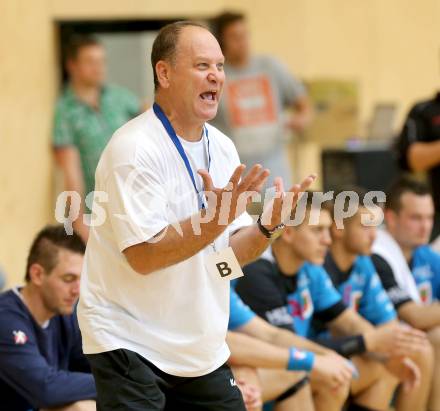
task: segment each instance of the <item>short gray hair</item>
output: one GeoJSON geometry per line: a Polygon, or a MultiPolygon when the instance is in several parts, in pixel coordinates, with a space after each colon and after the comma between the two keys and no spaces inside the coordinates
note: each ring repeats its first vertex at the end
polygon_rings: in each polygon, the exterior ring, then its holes
{"type": "Polygon", "coordinates": [[[178,40],[182,30],[186,27],[190,27],[190,26],[203,28],[210,31],[208,27],[200,23],[192,21],[178,21],[162,27],[154,41],[151,54],[151,62],[153,70],[155,91],[160,86],[155,68],[157,63],[161,60],[173,62],[176,54],[178,40]]]}

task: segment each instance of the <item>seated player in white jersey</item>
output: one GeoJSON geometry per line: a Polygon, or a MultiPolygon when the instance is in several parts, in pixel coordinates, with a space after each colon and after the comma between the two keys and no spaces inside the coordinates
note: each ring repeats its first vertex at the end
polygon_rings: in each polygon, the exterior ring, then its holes
{"type": "Polygon", "coordinates": [[[434,349],[435,361],[433,365],[434,373],[429,404],[429,409],[440,410],[440,254],[431,249],[428,243],[433,225],[434,213],[434,207],[431,193],[429,187],[425,184],[407,176],[402,176],[393,183],[387,192],[384,214],[385,218],[385,228],[378,231],[378,235],[373,247],[373,253],[372,260],[384,286],[398,313],[400,319],[414,327],[427,332],[428,337],[434,349]]]}

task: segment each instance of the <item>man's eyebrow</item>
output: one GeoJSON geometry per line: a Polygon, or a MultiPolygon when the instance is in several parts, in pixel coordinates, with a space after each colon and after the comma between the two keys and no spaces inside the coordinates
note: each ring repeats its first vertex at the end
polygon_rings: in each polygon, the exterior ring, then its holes
{"type": "Polygon", "coordinates": [[[71,276],[76,277],[80,277],[80,275],[75,273],[73,273],[67,272],[69,273],[65,273],[61,276],[64,277],[71,276]]]}
{"type": "Polygon", "coordinates": [[[214,58],[209,56],[203,55],[199,55],[195,57],[196,60],[215,61],[224,62],[225,60],[225,58],[223,57],[214,58]]]}

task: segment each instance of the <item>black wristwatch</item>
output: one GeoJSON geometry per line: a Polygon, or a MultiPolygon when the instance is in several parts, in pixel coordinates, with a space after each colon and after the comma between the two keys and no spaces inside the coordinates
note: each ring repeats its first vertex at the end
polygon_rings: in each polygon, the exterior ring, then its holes
{"type": "Polygon", "coordinates": [[[260,230],[265,237],[271,240],[274,236],[285,228],[285,224],[283,223],[277,225],[273,228],[269,230],[262,225],[261,220],[261,215],[260,215],[257,221],[257,225],[260,230]]]}

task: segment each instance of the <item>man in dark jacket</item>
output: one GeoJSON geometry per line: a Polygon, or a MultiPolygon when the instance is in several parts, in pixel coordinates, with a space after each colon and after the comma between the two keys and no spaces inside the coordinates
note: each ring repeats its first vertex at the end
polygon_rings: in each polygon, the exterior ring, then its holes
{"type": "Polygon", "coordinates": [[[24,287],[12,289],[0,294],[0,390],[2,394],[1,409],[19,411],[52,408],[67,410],[89,411],[96,409],[95,402],[96,393],[94,380],[81,347],[81,336],[74,310],[79,294],[79,281],[82,267],[85,245],[76,234],[67,235],[62,226],[50,226],[43,229],[34,240],[28,256],[24,287]]]}

